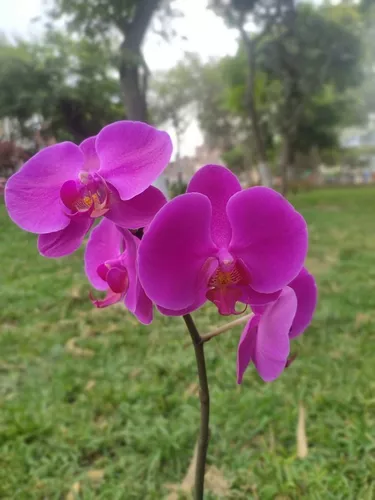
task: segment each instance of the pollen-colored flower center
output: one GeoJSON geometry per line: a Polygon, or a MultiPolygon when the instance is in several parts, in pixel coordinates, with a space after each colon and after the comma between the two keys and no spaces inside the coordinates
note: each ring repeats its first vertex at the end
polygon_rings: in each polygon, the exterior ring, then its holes
{"type": "Polygon", "coordinates": [[[81,175],[80,178],[82,185],[81,189],[79,191],[80,196],[77,199],[75,205],[77,211],[93,210],[90,215],[93,217],[97,217],[103,214],[103,210],[107,210],[109,190],[104,180],[97,175],[93,176],[89,175],[81,175]]]}
{"type": "Polygon", "coordinates": [[[226,286],[230,285],[234,285],[239,283],[243,280],[243,276],[238,266],[234,263],[230,270],[224,270],[220,267],[217,268],[215,272],[211,277],[209,281],[208,286],[213,288],[226,286]]]}
{"type": "Polygon", "coordinates": [[[249,276],[244,266],[238,261],[222,261],[209,279],[207,284],[209,289],[207,292],[206,297],[216,305],[220,313],[224,315],[234,314],[238,314],[241,312],[236,310],[236,303],[241,300],[242,294],[242,287],[249,284],[249,276]]]}
{"type": "Polygon", "coordinates": [[[63,203],[74,212],[87,213],[92,217],[96,218],[101,216],[107,212],[109,208],[110,191],[105,181],[98,174],[90,174],[86,172],[82,172],[79,176],[79,181],[67,181],[62,187],[60,193],[63,203]]]}

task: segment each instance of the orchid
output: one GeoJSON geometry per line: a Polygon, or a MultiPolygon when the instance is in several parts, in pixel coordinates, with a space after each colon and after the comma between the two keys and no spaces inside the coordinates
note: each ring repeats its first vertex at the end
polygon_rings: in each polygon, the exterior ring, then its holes
{"type": "Polygon", "coordinates": [[[103,219],[92,232],[86,247],[85,256],[85,269],[89,280],[93,287],[99,290],[108,292],[104,300],[93,300],[94,305],[100,308],[108,306],[123,300],[128,309],[136,316],[141,323],[146,324],[151,323],[153,315],[153,305],[151,301],[146,295],[138,279],[136,262],[139,243],[139,239],[128,230],[118,227],[108,219],[103,219]]]}
{"type": "Polygon", "coordinates": [[[255,313],[250,319],[243,332],[239,343],[237,357],[237,382],[241,384],[245,370],[252,361],[263,381],[271,381],[277,378],[288,364],[288,358],[290,350],[290,340],[302,334],[311,321],[317,302],[317,288],[314,278],[304,267],[297,277],[283,289],[276,301],[265,306],[253,308],[255,313]]]}
{"type": "Polygon", "coordinates": [[[276,300],[281,290],[297,276],[301,269],[307,253],[307,230],[305,220],[281,195],[269,188],[257,187],[242,190],[238,178],[223,166],[207,165],[199,170],[192,178],[186,193],[172,200],[158,212],[144,236],[139,249],[139,276],[146,293],[164,314],[176,315],[189,313],[201,306],[208,300],[214,303],[221,315],[238,314],[236,307],[237,302],[252,306],[260,306],[276,300]]]}
{"type": "Polygon", "coordinates": [[[166,200],[160,191],[151,185],[161,173],[168,163],[172,152],[169,135],[141,122],[119,121],[104,127],[97,136],[88,138],[78,146],[70,142],[65,142],[48,147],[42,150],[24,164],[22,168],[9,179],[5,188],[5,199],[8,212],[13,221],[24,230],[38,234],[38,247],[41,254],[48,257],[60,257],[74,252],[79,246],[96,218],[104,216],[123,227],[133,229],[146,226],[166,200]]]}
{"type": "Polygon", "coordinates": [[[102,308],[121,302],[143,325],[152,323],[154,304],[162,314],[169,316],[183,316],[194,347],[198,371],[201,409],[200,435],[196,453],[195,498],[203,499],[205,466],[209,436],[209,394],[204,347],[206,342],[248,318],[242,318],[205,335],[200,334],[190,313],[210,300],[221,315],[241,314],[250,306],[252,314],[240,338],[237,354],[237,382],[241,383],[247,368],[252,362],[263,381],[274,381],[290,363],[290,341],[303,333],[311,321],[317,303],[317,289],[314,279],[304,267],[308,245],[307,227],[304,219],[285,198],[272,189],[264,187],[242,188],[236,176],[223,166],[206,165],[193,176],[185,193],[168,202],[159,190],[151,185],[165,168],[171,156],[171,142],[168,135],[148,125],[137,122],[117,122],[103,128],[98,135],[87,139],[78,146],[67,142],[48,147],[38,153],[10,178],[5,189],[6,204],[10,216],[21,228],[39,235],[38,246],[41,254],[48,257],[59,257],[74,252],[97,219],[102,219],[91,232],[86,246],[84,258],[86,275],[93,288],[106,294],[104,298],[90,297],[95,307],[102,308]]]}

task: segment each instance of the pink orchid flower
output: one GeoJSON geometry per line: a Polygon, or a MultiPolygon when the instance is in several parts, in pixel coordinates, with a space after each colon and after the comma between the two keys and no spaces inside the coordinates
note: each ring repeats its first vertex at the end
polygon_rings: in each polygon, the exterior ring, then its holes
{"type": "Polygon", "coordinates": [[[48,147],[42,150],[24,164],[22,168],[9,179],[5,188],[5,201],[10,216],[14,222],[24,230],[38,234],[38,247],[41,254],[48,257],[60,257],[74,252],[79,246],[92,225],[95,218],[105,216],[124,228],[136,228],[145,226],[165,202],[165,198],[160,191],[150,185],[158,177],[169,162],[172,150],[171,140],[167,134],[141,122],[119,121],[103,128],[96,137],[92,137],[84,141],[78,146],[70,142],[65,142],[48,147]]]}
{"type": "Polygon", "coordinates": [[[241,336],[238,348],[237,359],[237,382],[241,384],[245,370],[252,361],[261,377],[266,382],[274,380],[280,375],[289,363],[288,358],[290,350],[290,340],[302,334],[311,322],[317,304],[317,288],[314,278],[304,267],[299,274],[288,286],[284,288],[276,301],[263,307],[254,308],[255,315],[248,322],[241,336]]]}
{"type": "Polygon", "coordinates": [[[93,287],[99,290],[108,292],[104,300],[92,300],[98,308],[106,307],[123,300],[127,308],[144,324],[151,323],[153,316],[153,305],[151,301],[146,295],[139,281],[137,274],[137,253],[140,240],[132,234],[129,230],[117,227],[114,223],[104,218],[92,232],[86,247],[85,256],[85,269],[89,280],[93,287]]]}
{"type": "Polygon", "coordinates": [[[151,223],[141,242],[139,252],[139,276],[146,293],[164,314],[176,315],[191,312],[199,307],[207,300],[213,301],[222,315],[236,314],[236,303],[262,305],[275,300],[286,285],[296,277],[303,265],[307,250],[307,228],[303,217],[278,193],[269,188],[257,187],[242,190],[238,180],[227,168],[214,165],[207,165],[199,170],[192,178],[186,193],[172,200],[160,210],[151,223]]]}

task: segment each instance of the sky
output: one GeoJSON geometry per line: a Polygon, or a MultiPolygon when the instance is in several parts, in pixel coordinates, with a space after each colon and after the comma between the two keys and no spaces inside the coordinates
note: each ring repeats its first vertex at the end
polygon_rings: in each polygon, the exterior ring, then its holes
{"type": "MultiPolygon", "coordinates": [[[[178,60],[182,58],[185,51],[199,52],[204,59],[234,53],[236,49],[236,34],[225,26],[223,21],[206,8],[206,0],[175,0],[175,7],[183,13],[182,18],[173,20],[173,26],[180,35],[169,43],[164,42],[161,37],[151,33],[147,37],[145,45],[145,55],[151,70],[160,69],[166,69],[173,66],[178,60]],[[181,40],[184,35],[188,40],[181,40]]],[[[23,36],[36,35],[42,30],[42,23],[31,21],[38,17],[43,17],[44,9],[44,0],[0,0],[0,32],[4,32],[9,36],[16,34],[23,36]]]]}
{"type": "MultiPolygon", "coordinates": [[[[144,54],[151,71],[171,68],[183,57],[185,52],[198,52],[204,60],[211,58],[235,53],[237,45],[236,38],[236,33],[228,29],[222,20],[206,8],[206,0],[175,0],[175,7],[183,13],[182,17],[173,21],[173,25],[179,35],[168,44],[159,36],[150,32],[145,40],[144,54]]],[[[44,0],[0,0],[0,31],[9,36],[20,35],[24,37],[37,36],[42,30],[42,22],[31,22],[38,17],[43,17],[44,7],[44,0]]],[[[193,155],[196,146],[202,144],[202,136],[196,121],[192,120],[182,144],[182,154],[193,155]]],[[[173,138],[173,131],[169,131],[173,138]]]]}

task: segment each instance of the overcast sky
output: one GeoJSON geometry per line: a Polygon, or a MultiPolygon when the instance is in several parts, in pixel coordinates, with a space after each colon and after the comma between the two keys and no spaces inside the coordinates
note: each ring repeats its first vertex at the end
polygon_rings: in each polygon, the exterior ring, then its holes
{"type": "MultiPolygon", "coordinates": [[[[175,6],[184,13],[182,18],[173,20],[173,25],[179,35],[170,45],[154,34],[149,33],[145,46],[145,54],[151,69],[163,69],[173,66],[183,55],[184,51],[193,51],[198,52],[205,58],[212,56],[218,56],[234,52],[236,48],[236,34],[225,27],[223,21],[205,8],[207,2],[203,0],[176,0],[175,6]],[[181,36],[185,36],[188,40],[182,40],[181,36]]],[[[42,30],[42,23],[31,23],[32,19],[43,15],[44,7],[44,0],[0,0],[0,30],[9,35],[16,34],[26,36],[30,34],[36,34],[42,30]]]]}

